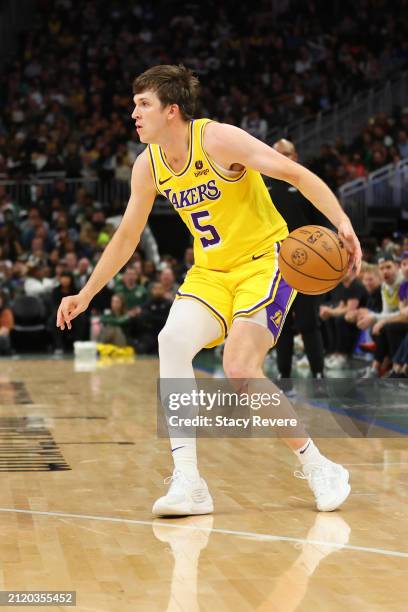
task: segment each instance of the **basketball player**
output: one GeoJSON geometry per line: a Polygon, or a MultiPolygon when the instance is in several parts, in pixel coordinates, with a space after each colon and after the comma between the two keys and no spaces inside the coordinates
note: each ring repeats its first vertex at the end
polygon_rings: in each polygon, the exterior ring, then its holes
{"type": "MultiPolygon", "coordinates": [[[[286,224],[272,203],[260,173],[291,183],[332,222],[350,253],[350,266],[359,270],[361,259],[360,245],[349,220],[328,186],[312,173],[237,127],[204,119],[192,120],[198,91],[198,80],[183,66],[159,65],[150,69],[134,80],[133,87],[135,107],[132,115],[140,140],[148,145],[135,162],[132,173],[130,198],[120,226],[107,246],[92,275],[78,295],[63,298],[57,314],[57,327],[70,329],[74,318],[86,309],[94,295],[124,266],[135,250],[157,194],[164,194],[193,234],[195,261],[177,295],[165,326],[159,335],[160,379],[194,379],[192,360],[202,348],[215,346],[226,339],[223,368],[229,379],[244,381],[263,379],[271,394],[279,390],[265,378],[262,369],[265,355],[276,342],[288,311],[296,293],[281,277],[277,265],[280,243],[288,234],[286,224]]],[[[171,438],[174,468],[168,493],[153,505],[153,514],[160,515],[206,514],[213,511],[213,503],[205,481],[200,477],[197,467],[195,438],[171,438]]],[[[334,510],[344,502],[350,491],[348,471],[322,455],[311,439],[300,437],[286,439],[302,465],[301,477],[307,480],[315,496],[318,510],[334,510]]],[[[291,406],[286,398],[282,410],[291,406]]]]}

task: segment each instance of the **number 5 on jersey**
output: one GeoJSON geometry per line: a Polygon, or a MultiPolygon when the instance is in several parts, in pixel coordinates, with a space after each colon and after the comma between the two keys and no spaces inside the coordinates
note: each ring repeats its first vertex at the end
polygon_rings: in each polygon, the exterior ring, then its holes
{"type": "Polygon", "coordinates": [[[191,217],[195,228],[200,234],[204,234],[211,235],[211,238],[203,236],[199,236],[204,249],[205,248],[211,247],[221,243],[221,239],[217,231],[213,225],[202,223],[202,220],[207,219],[207,220],[211,219],[211,215],[208,211],[204,210],[205,211],[192,212],[191,217]]]}

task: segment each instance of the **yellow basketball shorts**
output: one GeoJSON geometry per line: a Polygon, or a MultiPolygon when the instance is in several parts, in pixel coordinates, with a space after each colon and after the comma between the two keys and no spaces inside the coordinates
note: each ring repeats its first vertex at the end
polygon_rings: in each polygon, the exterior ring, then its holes
{"type": "Polygon", "coordinates": [[[296,295],[296,291],[289,286],[283,278],[278,267],[278,257],[280,244],[276,242],[274,251],[269,252],[248,261],[228,271],[220,271],[194,266],[188,272],[184,282],[177,292],[176,299],[190,298],[198,301],[214,315],[220,323],[222,332],[217,339],[205,347],[210,348],[222,343],[227,335],[234,319],[244,317],[250,317],[262,309],[266,311],[267,325],[276,343],[291,305],[296,295]]]}

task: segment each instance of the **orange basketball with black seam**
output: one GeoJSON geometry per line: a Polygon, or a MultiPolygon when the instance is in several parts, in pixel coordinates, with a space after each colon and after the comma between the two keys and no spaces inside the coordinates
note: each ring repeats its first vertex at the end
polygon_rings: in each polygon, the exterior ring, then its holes
{"type": "Polygon", "coordinates": [[[289,285],[301,293],[313,295],[326,293],[335,287],[346,274],[349,261],[349,255],[338,235],[331,230],[321,226],[313,225],[307,225],[296,229],[283,241],[279,255],[279,268],[283,277],[289,285]]]}

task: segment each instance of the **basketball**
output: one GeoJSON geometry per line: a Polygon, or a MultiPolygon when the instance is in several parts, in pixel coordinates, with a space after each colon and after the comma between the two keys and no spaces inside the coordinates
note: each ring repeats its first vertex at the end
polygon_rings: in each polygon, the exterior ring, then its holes
{"type": "Polygon", "coordinates": [[[349,257],[346,249],[336,233],[324,227],[315,225],[308,225],[296,229],[283,241],[279,255],[279,268],[283,277],[289,285],[303,294],[314,295],[326,293],[335,287],[345,275],[348,267],[349,257]]]}

